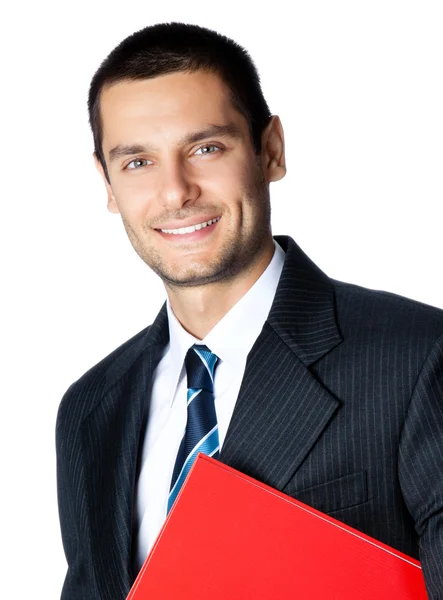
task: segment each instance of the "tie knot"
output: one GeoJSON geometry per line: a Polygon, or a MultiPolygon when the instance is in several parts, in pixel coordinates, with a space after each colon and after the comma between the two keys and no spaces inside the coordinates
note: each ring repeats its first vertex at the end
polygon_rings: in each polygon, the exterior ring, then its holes
{"type": "Polygon", "coordinates": [[[194,344],[188,351],[185,358],[185,366],[187,374],[187,384],[188,388],[203,389],[209,392],[213,393],[213,380],[215,368],[218,358],[215,354],[210,351],[205,345],[200,345],[194,344]]]}

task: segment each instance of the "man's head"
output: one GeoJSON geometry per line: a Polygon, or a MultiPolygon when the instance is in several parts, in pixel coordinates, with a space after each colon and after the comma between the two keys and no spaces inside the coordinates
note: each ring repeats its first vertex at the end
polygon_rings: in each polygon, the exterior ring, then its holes
{"type": "Polygon", "coordinates": [[[116,47],[101,65],[91,82],[88,105],[94,139],[96,164],[106,183],[109,210],[120,213],[132,244],[141,257],[169,285],[200,285],[232,277],[251,268],[258,259],[261,251],[271,240],[270,225],[269,182],[280,179],[285,173],[283,134],[278,117],[272,117],[262,94],[257,71],[245,50],[224,36],[197,26],[172,23],[145,28],[129,37],[116,47]],[[184,234],[175,230],[196,225],[198,230],[184,234]],[[217,223],[204,225],[215,218],[217,223]]]}

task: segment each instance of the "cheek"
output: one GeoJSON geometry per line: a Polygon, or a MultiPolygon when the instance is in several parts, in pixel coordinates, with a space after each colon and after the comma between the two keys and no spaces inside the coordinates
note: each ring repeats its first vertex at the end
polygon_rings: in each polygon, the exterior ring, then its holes
{"type": "Polygon", "coordinates": [[[245,190],[250,187],[250,175],[248,167],[238,160],[229,160],[225,161],[221,161],[212,165],[206,165],[204,170],[202,169],[200,173],[196,173],[196,180],[200,186],[203,195],[211,194],[213,198],[219,198],[225,203],[234,205],[240,202],[245,190]]]}
{"type": "Polygon", "coordinates": [[[123,215],[129,220],[145,220],[153,204],[153,200],[150,194],[148,193],[146,185],[142,186],[139,182],[136,183],[132,182],[128,185],[117,185],[113,186],[114,194],[121,213],[123,215]]]}

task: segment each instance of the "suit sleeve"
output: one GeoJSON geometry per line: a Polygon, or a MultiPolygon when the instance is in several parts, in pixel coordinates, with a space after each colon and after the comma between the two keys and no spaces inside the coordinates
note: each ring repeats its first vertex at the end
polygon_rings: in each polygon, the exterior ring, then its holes
{"type": "Polygon", "coordinates": [[[91,557],[87,549],[84,524],[85,512],[82,490],[82,476],[79,458],[79,437],[71,409],[71,403],[76,401],[71,387],[64,396],[57,415],[56,436],[57,470],[57,485],[59,514],[62,538],[68,568],[60,600],[97,600],[99,597],[96,589],[91,557]]]}
{"type": "Polygon", "coordinates": [[[426,584],[429,600],[443,600],[443,335],[434,345],[422,368],[413,393],[401,437],[399,452],[399,477],[403,495],[409,511],[415,522],[415,527],[420,538],[420,557],[426,584]]]}

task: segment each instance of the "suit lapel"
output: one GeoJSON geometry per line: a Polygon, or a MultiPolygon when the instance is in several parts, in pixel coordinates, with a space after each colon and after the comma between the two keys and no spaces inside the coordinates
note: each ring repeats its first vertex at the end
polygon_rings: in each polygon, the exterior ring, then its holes
{"type": "Polygon", "coordinates": [[[82,424],[83,453],[85,469],[85,479],[90,527],[91,549],[100,596],[104,600],[113,600],[126,597],[133,582],[131,564],[132,509],[138,450],[142,424],[148,407],[149,393],[152,376],[168,338],[167,316],[164,305],[156,320],[150,328],[145,337],[116,360],[108,379],[102,399],[82,424]]]}
{"type": "Polygon", "coordinates": [[[277,241],[286,252],[285,262],[272,307],[267,320],[248,357],[245,373],[235,408],[220,456],[222,461],[278,489],[282,489],[301,464],[339,406],[339,401],[312,375],[309,366],[343,341],[336,323],[333,289],[329,280],[299,248],[291,238],[277,237],[277,241]]]}

